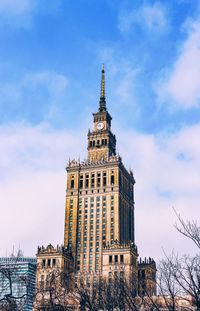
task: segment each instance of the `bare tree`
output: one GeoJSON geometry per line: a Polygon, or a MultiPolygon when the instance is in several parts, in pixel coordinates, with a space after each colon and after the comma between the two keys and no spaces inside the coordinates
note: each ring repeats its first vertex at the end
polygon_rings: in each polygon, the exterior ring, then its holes
{"type": "Polygon", "coordinates": [[[197,221],[191,220],[193,221],[187,220],[185,221],[181,218],[180,213],[179,215],[175,209],[174,210],[174,211],[177,217],[178,222],[174,225],[178,232],[179,232],[186,237],[192,240],[196,246],[200,249],[200,227],[197,221]]]}
{"type": "Polygon", "coordinates": [[[158,308],[163,309],[162,302],[166,310],[200,310],[200,256],[199,252],[200,246],[200,228],[197,222],[188,220],[184,221],[179,214],[175,211],[177,218],[177,222],[174,227],[184,236],[192,241],[197,248],[197,253],[195,256],[185,255],[181,257],[174,253],[173,251],[171,255],[165,255],[165,259],[160,262],[158,269],[157,280],[157,284],[161,301],[157,300],[156,304],[158,308]]]}
{"type": "Polygon", "coordinates": [[[13,257],[11,261],[6,261],[0,264],[0,310],[11,310],[13,311],[18,310],[22,310],[26,302],[30,297],[30,290],[31,284],[29,278],[26,274],[20,267],[18,263],[18,258],[13,257]]]}
{"type": "Polygon", "coordinates": [[[71,310],[75,310],[79,305],[79,297],[76,292],[74,286],[74,278],[72,273],[66,273],[62,271],[58,268],[49,271],[45,280],[37,284],[35,295],[34,304],[34,311],[41,311],[46,310],[50,311],[55,310],[64,310],[62,311],[71,310]]]}

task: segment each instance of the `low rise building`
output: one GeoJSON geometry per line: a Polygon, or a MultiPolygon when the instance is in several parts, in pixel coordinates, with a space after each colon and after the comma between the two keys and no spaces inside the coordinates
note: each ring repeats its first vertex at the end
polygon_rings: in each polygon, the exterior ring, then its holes
{"type": "Polygon", "coordinates": [[[13,256],[9,257],[0,257],[0,300],[2,305],[6,307],[12,306],[12,310],[32,311],[35,291],[36,269],[36,258],[22,257],[18,257],[13,256]]]}

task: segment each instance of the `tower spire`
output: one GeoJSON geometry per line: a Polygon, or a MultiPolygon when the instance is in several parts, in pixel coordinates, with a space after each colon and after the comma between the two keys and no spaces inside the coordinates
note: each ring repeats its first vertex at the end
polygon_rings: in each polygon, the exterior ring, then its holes
{"type": "Polygon", "coordinates": [[[105,111],[106,111],[106,107],[105,92],[105,77],[104,64],[102,64],[101,79],[101,90],[100,94],[99,109],[100,112],[105,111]]]}

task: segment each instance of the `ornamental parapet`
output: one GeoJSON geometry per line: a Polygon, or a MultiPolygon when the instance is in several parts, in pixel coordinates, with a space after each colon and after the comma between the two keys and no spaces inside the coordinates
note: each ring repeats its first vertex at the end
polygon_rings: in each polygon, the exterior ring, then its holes
{"type": "Polygon", "coordinates": [[[120,163],[122,162],[122,158],[118,155],[113,155],[109,157],[108,160],[106,160],[102,157],[100,160],[90,161],[87,159],[83,161],[72,159],[74,160],[69,160],[68,164],[66,169],[75,168],[90,167],[95,166],[100,166],[112,163],[120,163]]]}
{"type": "Polygon", "coordinates": [[[134,242],[130,242],[132,241],[125,243],[121,243],[117,240],[114,240],[110,242],[105,242],[103,245],[103,249],[126,249],[128,248],[132,250],[136,253],[137,253],[137,247],[134,242]]]}
{"type": "Polygon", "coordinates": [[[65,256],[71,256],[71,253],[69,249],[67,248],[69,247],[65,247],[62,245],[58,245],[55,247],[51,244],[50,243],[47,247],[41,246],[42,247],[38,246],[37,253],[37,255],[52,254],[61,254],[65,256]]]}
{"type": "Polygon", "coordinates": [[[138,262],[138,266],[141,266],[139,267],[143,266],[147,266],[151,265],[156,267],[156,263],[153,258],[150,257],[148,258],[145,257],[143,261],[141,258],[140,258],[138,262]]]}

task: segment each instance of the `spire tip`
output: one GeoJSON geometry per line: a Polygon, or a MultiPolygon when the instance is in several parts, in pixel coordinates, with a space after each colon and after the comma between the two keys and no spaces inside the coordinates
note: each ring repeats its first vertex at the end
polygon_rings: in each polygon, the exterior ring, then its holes
{"type": "Polygon", "coordinates": [[[99,111],[106,111],[106,107],[105,92],[105,77],[104,72],[105,74],[104,67],[104,63],[102,63],[101,80],[101,87],[100,98],[99,107],[99,111]]]}

